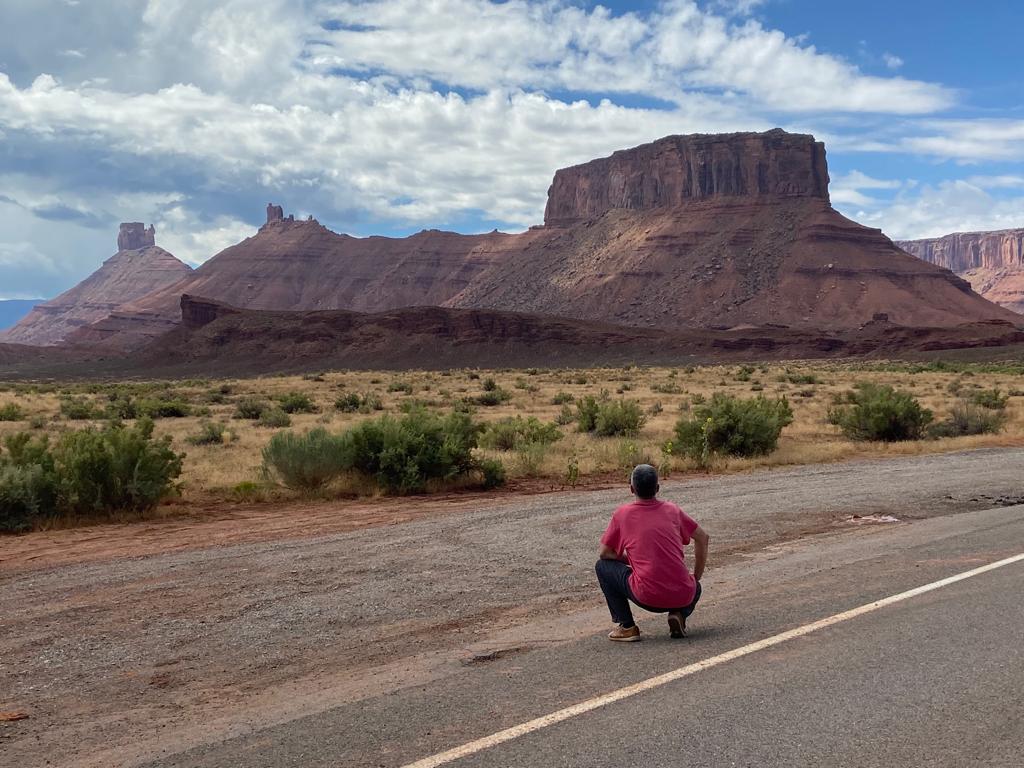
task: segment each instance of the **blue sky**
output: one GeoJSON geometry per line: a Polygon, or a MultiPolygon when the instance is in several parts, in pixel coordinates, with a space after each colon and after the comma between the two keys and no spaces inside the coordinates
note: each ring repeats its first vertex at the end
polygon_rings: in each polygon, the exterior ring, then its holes
{"type": "Polygon", "coordinates": [[[460,231],[519,230],[541,220],[547,186],[555,169],[673,133],[761,130],[776,126],[814,134],[827,143],[834,205],[845,214],[900,239],[957,231],[1024,226],[1024,70],[1015,49],[1024,11],[1014,2],[756,0],[660,0],[596,3],[547,0],[213,0],[5,0],[0,6],[0,298],[54,296],[94,270],[113,251],[118,221],[155,222],[158,243],[194,265],[256,231],[268,200],[351,234],[407,234],[430,226],[460,231]]]}

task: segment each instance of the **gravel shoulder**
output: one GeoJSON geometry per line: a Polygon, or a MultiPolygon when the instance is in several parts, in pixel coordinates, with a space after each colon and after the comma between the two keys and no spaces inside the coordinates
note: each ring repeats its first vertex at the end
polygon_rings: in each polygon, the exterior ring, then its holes
{"type": "MultiPolygon", "coordinates": [[[[539,495],[490,501],[454,497],[431,502],[296,507],[275,515],[241,513],[228,519],[171,521],[51,532],[0,540],[0,711],[25,711],[29,719],[0,725],[0,748],[13,765],[133,765],[201,743],[302,716],[342,699],[353,700],[451,675],[467,665],[602,630],[605,622],[592,570],[596,542],[612,509],[626,497],[620,489],[539,495]]],[[[820,535],[850,535],[888,525],[872,517],[886,515],[905,521],[1020,502],[1024,489],[1021,479],[1022,449],[995,449],[963,453],[864,461],[666,482],[663,495],[679,502],[712,533],[712,569],[734,567],[782,542],[820,535]]]]}

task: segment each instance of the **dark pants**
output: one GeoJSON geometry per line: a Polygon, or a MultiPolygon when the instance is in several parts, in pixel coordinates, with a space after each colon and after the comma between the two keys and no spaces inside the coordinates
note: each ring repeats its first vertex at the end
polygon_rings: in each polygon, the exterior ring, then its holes
{"type": "Polygon", "coordinates": [[[657,613],[680,612],[685,618],[690,616],[699,601],[702,592],[701,585],[697,581],[695,594],[691,603],[687,606],[675,608],[659,608],[647,606],[636,599],[630,590],[628,580],[631,573],[631,567],[623,561],[600,559],[595,566],[598,579],[608,605],[612,620],[625,628],[631,627],[635,624],[629,603],[631,601],[646,611],[657,613]]]}

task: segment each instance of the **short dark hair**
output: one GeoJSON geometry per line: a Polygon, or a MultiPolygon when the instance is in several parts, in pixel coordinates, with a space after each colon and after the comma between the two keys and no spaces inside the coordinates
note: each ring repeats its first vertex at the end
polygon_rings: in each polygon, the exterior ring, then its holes
{"type": "Polygon", "coordinates": [[[637,496],[642,499],[651,499],[655,497],[658,491],[659,485],[659,480],[657,470],[652,466],[648,464],[641,464],[636,466],[632,472],[630,481],[634,491],[637,496]]]}

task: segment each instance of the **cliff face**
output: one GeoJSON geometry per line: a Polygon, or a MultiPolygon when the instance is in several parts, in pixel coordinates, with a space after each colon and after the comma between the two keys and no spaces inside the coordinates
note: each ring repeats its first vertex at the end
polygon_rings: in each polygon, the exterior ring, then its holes
{"type": "Polygon", "coordinates": [[[993,269],[1024,268],[1024,229],[984,232],[956,233],[937,238],[895,242],[899,247],[916,257],[959,273],[978,268],[993,269]]]}
{"type": "Polygon", "coordinates": [[[126,303],[176,282],[192,272],[191,268],[163,249],[152,244],[153,227],[147,230],[140,224],[122,224],[118,239],[118,245],[136,245],[140,242],[151,243],[136,248],[120,249],[96,271],[79,284],[54,299],[37,305],[26,317],[0,337],[3,342],[39,345],[57,345],[63,343],[78,329],[105,318],[126,303]]]}
{"type": "Polygon", "coordinates": [[[766,133],[672,136],[580,165],[557,171],[549,191],[545,219],[546,225],[563,225],[596,218],[613,209],[645,210],[719,198],[779,198],[802,197],[828,200],[828,177],[824,145],[808,135],[789,134],[777,129],[766,133]]]}
{"type": "Polygon", "coordinates": [[[1024,313],[1024,228],[985,232],[955,233],[938,238],[895,242],[899,247],[917,258],[949,269],[967,279],[974,289],[989,300],[1020,313],[1024,313]]]}
{"type": "Polygon", "coordinates": [[[909,256],[878,231],[852,222],[833,210],[828,199],[828,174],[823,145],[811,137],[775,131],[759,134],[670,137],[557,173],[550,191],[545,225],[517,234],[462,235],[431,230],[405,238],[357,238],[332,232],[313,220],[297,221],[274,204],[267,207],[267,221],[256,235],[219,253],[189,276],[118,308],[103,320],[75,333],[73,341],[135,350],[182,321],[180,298],[185,293],[244,309],[276,311],[346,310],[372,314],[414,305],[529,313],[660,329],[761,324],[832,330],[856,328],[885,312],[893,323],[908,326],[949,326],[984,320],[1020,320],[1015,315],[984,300],[950,271],[909,256]]]}

